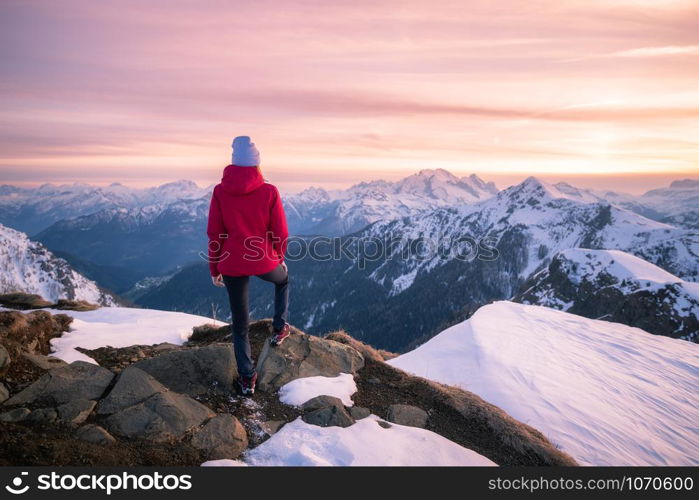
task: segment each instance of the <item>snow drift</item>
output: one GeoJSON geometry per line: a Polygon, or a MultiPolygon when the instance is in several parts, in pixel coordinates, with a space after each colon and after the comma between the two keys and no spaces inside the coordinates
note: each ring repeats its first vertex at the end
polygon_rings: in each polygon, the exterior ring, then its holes
{"type": "Polygon", "coordinates": [[[415,350],[389,361],[392,365],[417,375],[466,389],[501,407],[514,417],[541,430],[546,436],[581,463],[589,465],[699,465],[699,398],[695,390],[699,385],[699,346],[684,341],[651,335],[642,330],[615,323],[593,320],[542,307],[517,304],[503,301],[482,307],[469,319],[446,330],[415,350]]]}

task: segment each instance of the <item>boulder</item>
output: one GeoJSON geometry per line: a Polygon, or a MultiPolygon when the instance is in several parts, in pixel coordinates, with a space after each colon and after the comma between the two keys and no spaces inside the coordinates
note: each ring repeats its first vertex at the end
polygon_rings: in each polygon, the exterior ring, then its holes
{"type": "Polygon", "coordinates": [[[210,409],[188,396],[169,391],[164,393],[157,393],[140,403],[113,414],[106,419],[105,423],[110,431],[125,437],[138,437],[158,441],[164,441],[180,436],[186,431],[199,425],[215,415],[210,409]]]}
{"type": "Polygon", "coordinates": [[[174,391],[194,396],[203,394],[211,390],[215,392],[225,393],[230,391],[237,376],[237,369],[233,349],[230,344],[212,344],[203,347],[169,350],[155,357],[142,360],[132,365],[148,373],[168,388],[174,391]]]}
{"type": "Polygon", "coordinates": [[[25,353],[27,352],[21,354],[25,359],[35,366],[43,370],[50,370],[57,367],[66,366],[67,364],[66,362],[58,358],[51,356],[46,356],[41,354],[31,353],[25,353]]]}
{"type": "Polygon", "coordinates": [[[116,442],[115,438],[99,425],[90,424],[86,424],[77,429],[75,436],[79,439],[95,444],[106,445],[116,442]]]}
{"type": "Polygon", "coordinates": [[[4,374],[9,366],[11,360],[10,356],[8,352],[4,346],[0,344],[0,374],[4,374]]]}
{"type": "Polygon", "coordinates": [[[53,408],[42,408],[32,411],[31,414],[27,418],[28,421],[37,422],[51,422],[55,421],[58,417],[58,412],[53,408]]]}
{"type": "Polygon", "coordinates": [[[339,398],[327,395],[320,395],[309,400],[301,406],[301,409],[306,412],[310,412],[316,410],[329,407],[345,408],[342,402],[339,398]]]}
{"type": "Polygon", "coordinates": [[[369,409],[362,407],[354,406],[350,408],[350,413],[351,417],[355,420],[360,420],[369,417],[371,413],[369,409]]]}
{"type": "Polygon", "coordinates": [[[229,459],[235,459],[247,448],[248,444],[247,434],[244,428],[237,418],[229,414],[221,414],[211,419],[201,428],[194,432],[190,443],[196,448],[203,451],[206,455],[208,460],[229,459]]]}
{"type": "Polygon", "coordinates": [[[308,413],[304,414],[302,418],[306,423],[323,427],[335,426],[344,427],[349,427],[355,423],[354,419],[347,412],[344,407],[330,406],[315,410],[308,413]]]}
{"type": "Polygon", "coordinates": [[[17,408],[0,414],[0,421],[5,422],[16,422],[24,420],[30,415],[31,411],[26,408],[17,408]]]}
{"type": "Polygon", "coordinates": [[[81,424],[86,420],[95,407],[96,403],[94,400],[78,399],[59,405],[56,409],[58,414],[58,418],[65,423],[76,424],[81,424]]]}
{"type": "Polygon", "coordinates": [[[424,428],[428,418],[428,414],[420,408],[414,406],[401,404],[394,404],[389,407],[387,420],[400,425],[424,428]]]}
{"type": "Polygon", "coordinates": [[[96,412],[101,415],[114,413],[139,403],[157,393],[169,390],[161,384],[154,378],[142,370],[132,365],[126,368],[118,377],[114,386],[107,396],[101,401],[96,412]]]}
{"type": "Polygon", "coordinates": [[[317,376],[335,377],[341,373],[349,373],[354,374],[364,366],[364,360],[360,353],[352,347],[334,341],[294,332],[282,345],[273,347],[269,343],[265,343],[257,364],[258,379],[257,383],[260,390],[267,391],[275,391],[285,384],[295,379],[304,377],[317,376]]]}
{"type": "Polygon", "coordinates": [[[8,399],[9,397],[9,391],[4,384],[0,383],[0,403],[2,403],[8,399]]]}
{"type": "Polygon", "coordinates": [[[286,422],[282,420],[272,420],[270,421],[264,421],[259,423],[260,428],[266,435],[271,436],[275,434],[286,422]]]}
{"type": "Polygon", "coordinates": [[[97,365],[81,361],[76,361],[68,365],[52,369],[28,387],[5,402],[6,406],[12,406],[32,403],[57,405],[78,399],[100,399],[115,375],[108,370],[97,365]]]}

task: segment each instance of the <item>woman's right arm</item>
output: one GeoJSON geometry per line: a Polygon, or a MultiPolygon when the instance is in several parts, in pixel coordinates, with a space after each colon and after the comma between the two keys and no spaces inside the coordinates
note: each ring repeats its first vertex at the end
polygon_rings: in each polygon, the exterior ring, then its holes
{"type": "Polygon", "coordinates": [[[223,222],[222,214],[217,196],[217,188],[214,189],[211,200],[208,219],[207,229],[208,241],[208,257],[211,276],[216,277],[220,275],[218,268],[218,264],[221,258],[222,246],[226,231],[223,222]]]}

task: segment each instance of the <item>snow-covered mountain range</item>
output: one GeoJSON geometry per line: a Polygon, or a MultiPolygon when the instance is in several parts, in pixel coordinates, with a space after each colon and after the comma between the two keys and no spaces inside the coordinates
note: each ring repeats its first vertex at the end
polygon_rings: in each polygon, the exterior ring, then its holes
{"type": "Polygon", "coordinates": [[[359,183],[345,190],[328,191],[315,187],[285,198],[285,208],[291,229],[296,234],[344,235],[361,229],[369,224],[379,220],[393,219],[444,206],[456,206],[475,203],[491,197],[499,191],[492,182],[486,182],[475,175],[460,178],[443,169],[425,170],[395,182],[390,182],[382,180],[359,183]]]}
{"type": "Polygon", "coordinates": [[[63,259],[56,257],[41,244],[30,240],[24,233],[0,225],[0,289],[0,293],[21,292],[37,294],[48,300],[55,302],[59,299],[84,300],[106,306],[115,305],[115,300],[113,296],[99,288],[97,284],[78,273],[63,259]]]}
{"type": "Polygon", "coordinates": [[[173,270],[184,264],[199,260],[198,253],[206,249],[207,239],[205,230],[209,206],[208,196],[198,198],[177,200],[169,203],[133,208],[107,208],[89,215],[59,221],[36,235],[36,239],[51,249],[68,253],[97,264],[127,268],[138,273],[140,278],[160,275],[173,270]]]}
{"type": "Polygon", "coordinates": [[[699,180],[691,179],[675,180],[669,186],[651,190],[639,196],[611,191],[584,189],[575,188],[566,183],[555,184],[559,190],[583,201],[604,201],[635,212],[652,219],[691,229],[699,229],[699,180]]]}
{"type": "Polygon", "coordinates": [[[547,268],[534,275],[523,287],[524,291],[513,300],[518,302],[543,306],[566,311],[593,319],[602,319],[638,327],[648,332],[695,341],[699,341],[699,283],[685,281],[642,259],[618,250],[567,249],[556,255],[547,268]]]}
{"type": "MultiPolygon", "coordinates": [[[[314,334],[345,327],[359,339],[381,348],[402,351],[427,339],[445,326],[466,318],[481,305],[515,296],[524,282],[533,274],[547,267],[554,255],[570,248],[617,249],[631,253],[687,281],[695,281],[699,275],[699,237],[695,232],[648,219],[638,214],[596,199],[585,199],[532,177],[480,203],[451,208],[441,208],[397,219],[378,221],[364,229],[340,240],[350,250],[349,254],[328,260],[309,254],[300,260],[290,259],[289,265],[294,277],[293,321],[314,334]],[[356,258],[362,248],[374,254],[378,244],[379,254],[370,258],[356,258]],[[473,241],[477,251],[469,255],[473,241]]],[[[171,308],[204,314],[214,302],[227,312],[226,298],[211,287],[203,267],[184,270],[142,296],[143,304],[155,308],[171,308]],[[189,295],[182,290],[197,290],[189,295]]],[[[252,283],[251,305],[254,317],[267,317],[271,312],[267,290],[252,283]]]]}
{"type": "Polygon", "coordinates": [[[696,391],[699,380],[699,345],[649,334],[642,330],[615,323],[593,320],[548,308],[504,302],[498,302],[481,308],[468,320],[446,330],[415,350],[389,361],[393,365],[414,374],[466,389],[497,405],[519,420],[537,428],[580,463],[588,465],[697,465],[699,461],[699,435],[695,424],[699,419],[696,391]]]}
{"type": "Polygon", "coordinates": [[[180,200],[200,198],[207,195],[211,188],[200,188],[193,181],[181,180],[154,187],[140,189],[129,187],[116,183],[103,187],[80,183],[60,185],[44,184],[37,188],[25,188],[8,185],[0,185],[0,223],[33,235],[60,220],[88,215],[106,209],[138,209],[142,207],[164,205],[180,200]]]}

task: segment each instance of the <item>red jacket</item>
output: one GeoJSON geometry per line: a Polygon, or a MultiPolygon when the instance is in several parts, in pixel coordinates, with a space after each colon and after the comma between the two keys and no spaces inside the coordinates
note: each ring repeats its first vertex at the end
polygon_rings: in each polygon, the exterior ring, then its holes
{"type": "Polygon", "coordinates": [[[262,274],[270,271],[277,267],[284,259],[288,235],[286,219],[280,195],[276,187],[264,181],[259,168],[230,165],[225,168],[221,183],[215,186],[210,207],[207,231],[209,242],[209,258],[211,275],[246,276],[262,274]]]}

